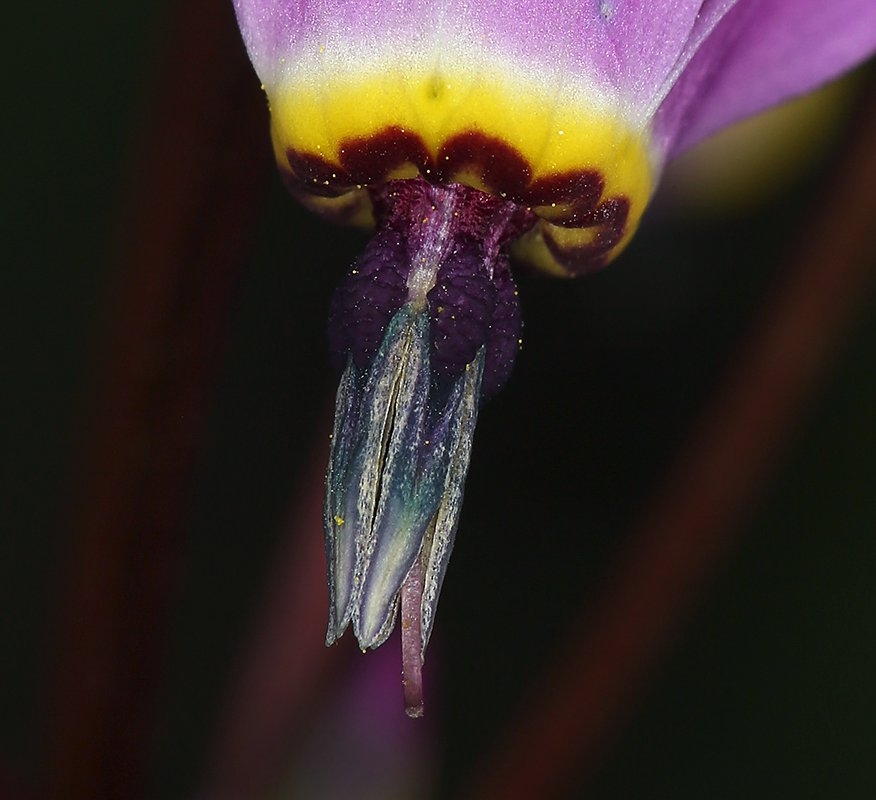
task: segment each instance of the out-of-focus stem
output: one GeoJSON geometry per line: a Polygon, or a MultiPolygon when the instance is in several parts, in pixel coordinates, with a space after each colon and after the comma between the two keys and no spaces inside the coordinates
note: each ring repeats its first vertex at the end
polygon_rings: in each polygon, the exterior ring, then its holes
{"type": "Polygon", "coordinates": [[[62,538],[64,570],[46,725],[51,738],[43,772],[44,796],[68,800],[141,797],[146,790],[145,774],[154,751],[155,718],[169,613],[192,502],[192,490],[214,372],[224,340],[230,302],[270,168],[262,141],[266,111],[240,44],[230,4],[188,0],[175,6],[171,28],[145,130],[138,144],[113,260],[118,281],[102,339],[101,372],[82,422],[87,448],[71,471],[76,477],[75,495],[62,538]]]}
{"type": "MultiPolygon", "coordinates": [[[[327,695],[319,690],[338,673],[336,668],[354,651],[351,640],[328,649],[324,643],[327,596],[322,529],[325,435],[320,433],[312,449],[311,468],[307,470],[293,496],[286,534],[276,558],[276,573],[269,577],[264,606],[260,611],[251,641],[241,655],[237,681],[231,686],[212,750],[211,761],[200,796],[211,798],[246,798],[264,795],[282,772],[291,751],[301,742],[327,695]]],[[[327,418],[315,427],[326,432],[330,426],[327,418]]]]}

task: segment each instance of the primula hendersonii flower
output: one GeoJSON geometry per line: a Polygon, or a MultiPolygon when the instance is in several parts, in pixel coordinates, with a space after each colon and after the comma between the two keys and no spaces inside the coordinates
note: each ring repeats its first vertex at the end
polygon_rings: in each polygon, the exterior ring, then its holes
{"type": "Polygon", "coordinates": [[[479,403],[507,380],[518,348],[521,323],[509,258],[561,275],[575,276],[602,266],[619,253],[632,236],[667,159],[731,122],[836,76],[876,50],[875,0],[494,0],[234,0],[242,35],[271,104],[273,150],[290,190],[307,206],[337,221],[376,227],[376,234],[332,300],[330,345],[342,368],[326,490],[325,531],[331,603],[327,642],[332,644],[351,623],[362,648],[377,647],[389,636],[401,605],[406,702],[411,715],[421,710],[420,669],[457,524],[479,403]]]}

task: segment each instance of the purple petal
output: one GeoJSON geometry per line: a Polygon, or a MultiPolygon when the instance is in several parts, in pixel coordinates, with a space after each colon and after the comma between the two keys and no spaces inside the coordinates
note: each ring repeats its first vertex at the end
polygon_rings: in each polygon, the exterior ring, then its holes
{"type": "Polygon", "coordinates": [[[816,87],[864,60],[876,50],[876,2],[872,0],[741,0],[725,17],[696,54],[658,112],[655,122],[656,145],[671,157],[726,125],[816,87]]]}
{"type": "Polygon", "coordinates": [[[612,98],[629,120],[643,128],[695,50],[737,0],[556,0],[484,0],[474,3],[463,0],[350,0],[346,2],[271,0],[234,0],[240,27],[255,68],[269,91],[290,74],[298,60],[319,53],[323,68],[331,72],[340,59],[347,67],[383,54],[401,63],[413,56],[433,55],[436,63],[464,58],[475,70],[486,59],[511,59],[515,69],[529,78],[542,78],[547,86],[576,85],[612,98]]]}
{"type": "Polygon", "coordinates": [[[512,53],[521,64],[544,70],[560,69],[565,76],[581,79],[615,95],[631,121],[642,123],[649,119],[696,47],[737,0],[719,0],[704,3],[700,0],[559,0],[552,2],[527,0],[489,0],[472,4],[471,12],[479,29],[487,33],[486,41],[498,51],[512,53]]]}
{"type": "Polygon", "coordinates": [[[596,0],[589,5],[599,7],[606,28],[608,43],[615,61],[614,85],[620,87],[649,118],[669,91],[703,41],[738,0],[602,0],[596,0]]]}

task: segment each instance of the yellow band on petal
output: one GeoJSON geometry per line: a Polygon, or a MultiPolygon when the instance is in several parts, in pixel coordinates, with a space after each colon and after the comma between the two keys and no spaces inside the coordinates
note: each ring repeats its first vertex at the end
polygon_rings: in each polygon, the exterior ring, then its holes
{"type": "Polygon", "coordinates": [[[360,189],[372,183],[420,174],[428,180],[454,181],[506,196],[532,207],[543,220],[516,250],[518,255],[555,274],[575,273],[610,260],[633,234],[652,188],[652,166],[645,134],[634,129],[602,99],[505,76],[506,70],[448,70],[436,68],[409,72],[393,69],[296,79],[269,90],[272,114],[272,133],[277,162],[297,183],[299,196],[315,195],[308,204],[329,215],[342,207],[347,219],[360,222],[367,218],[367,194],[360,189]],[[413,155],[397,164],[382,149],[393,149],[403,139],[413,155]],[[607,225],[611,230],[600,239],[599,229],[607,225]],[[597,256],[589,267],[586,263],[592,250],[597,256]]]}

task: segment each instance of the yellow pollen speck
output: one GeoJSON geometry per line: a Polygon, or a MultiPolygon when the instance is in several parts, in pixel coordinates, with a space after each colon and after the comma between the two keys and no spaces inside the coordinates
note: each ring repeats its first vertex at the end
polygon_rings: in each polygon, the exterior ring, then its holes
{"type": "Polygon", "coordinates": [[[341,526],[342,526],[345,522],[344,518],[338,515],[336,515],[332,518],[336,525],[341,526]]]}

